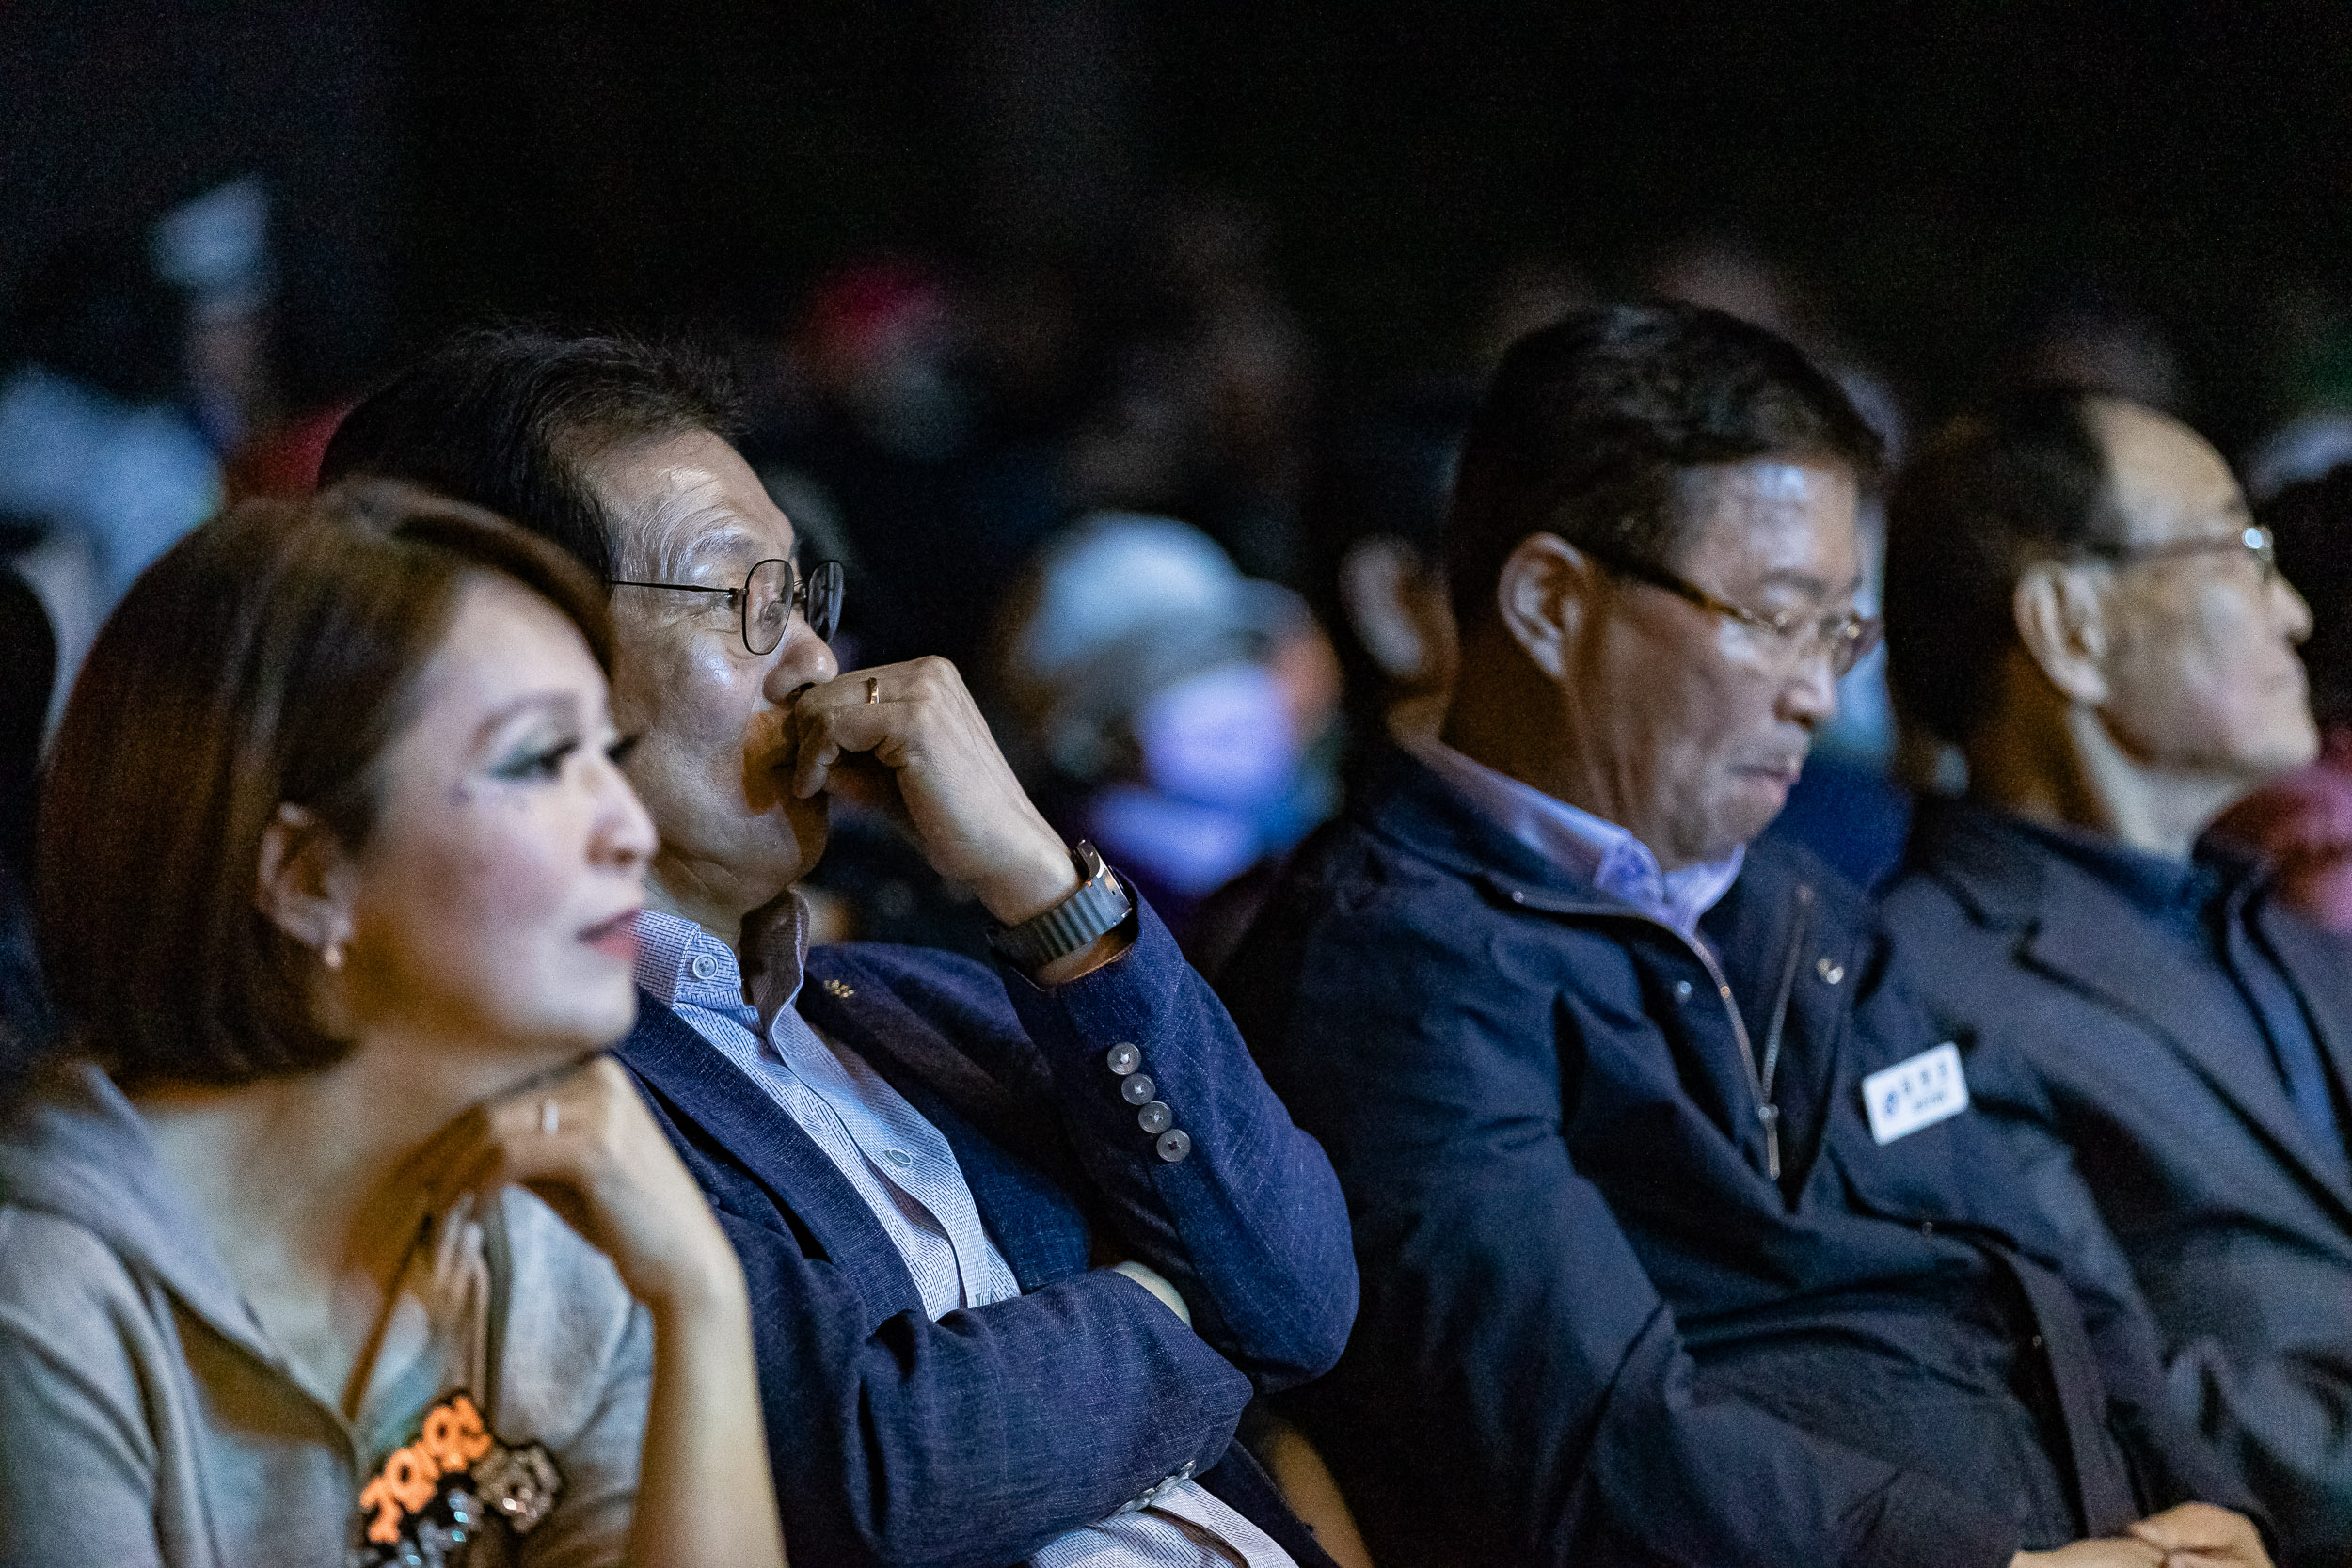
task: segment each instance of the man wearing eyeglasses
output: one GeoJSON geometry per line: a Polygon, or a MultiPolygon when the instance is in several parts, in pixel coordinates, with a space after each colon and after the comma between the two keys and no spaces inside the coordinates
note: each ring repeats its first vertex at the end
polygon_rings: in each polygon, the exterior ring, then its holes
{"type": "Polygon", "coordinates": [[[565,545],[612,588],[615,721],[634,743],[625,766],[661,834],[637,933],[640,1022],[617,1050],[735,1243],[749,1284],[771,1465],[792,1554],[806,1563],[1133,1568],[1330,1568],[1330,1560],[1233,1435],[1248,1397],[1316,1375],[1340,1354],[1355,1301],[1343,1209],[1327,1161],[1268,1091],[1225,1012],[1156,920],[1089,847],[1064,845],[1024,795],[952,665],[934,658],[841,672],[830,646],[842,601],[839,567],[797,562],[794,529],[730,443],[725,382],[696,356],[640,342],[498,330],[460,335],[355,408],[332,442],[326,470],[403,476],[501,512],[565,545]],[[934,868],[973,893],[997,923],[994,968],[944,953],[857,943],[812,947],[795,884],[823,851],[828,786],[862,770],[874,796],[896,800],[934,868]]]}
{"type": "Polygon", "coordinates": [[[2285,1562],[2341,1563],[2352,1550],[2352,953],[2274,900],[2266,868],[2199,840],[2211,819],[2263,783],[2311,759],[2317,744],[2296,648],[2311,621],[2218,453],[2178,420],[2116,399],[2042,388],[1947,429],[1926,446],[1892,492],[1889,586],[1893,678],[1906,710],[1966,756],[1967,798],[1926,803],[1885,914],[1943,1028],[1973,1054],[1998,1045],[2024,1071],[1981,1082],[1979,1105],[2009,1127],[2082,1255],[2126,1259],[2164,1333],[2172,1395],[2232,1460],[2280,1523],[2285,1562]]]}
{"type": "Polygon", "coordinates": [[[1835,385],[1777,337],[1715,311],[1661,305],[1596,309],[1519,340],[1501,363],[1467,439],[1453,503],[1450,565],[1463,654],[1439,741],[1390,755],[1347,816],[1306,846],[1220,985],[1279,1094],[1330,1151],[1348,1196],[1364,1297],[1341,1367],[1290,1402],[1334,1470],[1381,1564],[1952,1564],[2068,1563],[2265,1562],[2236,1481],[2166,1404],[2151,1329],[2128,1285],[2080,1275],[1969,1097],[1970,1070],[1923,1010],[1861,895],[1801,851],[1762,838],[1833,706],[1836,679],[1877,636],[1857,612],[1856,506],[1878,445],[1835,385]]]}

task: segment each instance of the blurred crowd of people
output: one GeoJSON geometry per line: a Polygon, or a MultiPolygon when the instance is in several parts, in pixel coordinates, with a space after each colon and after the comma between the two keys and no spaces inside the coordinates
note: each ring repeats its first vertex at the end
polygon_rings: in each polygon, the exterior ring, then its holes
{"type": "MultiPolygon", "coordinates": [[[[1422,375],[1369,390],[1332,385],[1307,324],[1283,292],[1267,224],[1238,202],[1171,199],[1116,281],[1041,265],[972,276],[921,256],[885,252],[846,261],[811,281],[771,331],[718,325],[751,395],[742,450],[817,553],[844,562],[852,591],[844,636],[858,661],[940,653],[968,671],[1055,818],[1118,847],[1200,954],[1214,958],[1247,921],[1262,874],[1334,808],[1354,741],[1386,729],[1408,734],[1441,712],[1454,653],[1438,562],[1453,463],[1486,370],[1514,339],[1596,297],[1585,276],[1558,259],[1503,264],[1422,375]]],[[[39,599],[68,679],[107,610],[148,560],[228,499],[304,491],[349,395],[295,402],[272,327],[267,186],[249,177],[203,194],[141,232],[97,236],[16,288],[0,342],[0,544],[39,599]]],[[[1956,758],[1898,726],[1879,654],[1851,674],[1804,781],[1777,826],[1867,886],[1894,869],[1915,789],[1952,787],[1956,758]]],[[[1706,305],[1783,333],[1820,357],[1899,458],[1915,421],[1901,370],[1856,348],[1785,269],[1736,236],[1711,234],[1661,250],[1631,292],[1706,305]]],[[[2094,291],[2058,293],[1988,358],[1987,380],[2063,380],[2185,412],[2194,395],[2160,326],[2094,291]]],[[[2249,493],[2265,502],[2352,461],[2352,394],[2343,323],[2300,295],[2274,378],[2286,416],[2242,455],[2249,493]]],[[[977,949],[967,900],[931,879],[879,819],[852,821],[823,879],[835,930],[977,949]]],[[[2328,763],[2236,821],[2333,866],[2328,763]]],[[[2342,510],[2299,491],[2284,547],[2320,582],[2342,510]]],[[[1873,508],[1864,524],[1874,596],[1883,523],[1873,508]]],[[[2310,656],[2323,668],[2333,645],[2324,627],[2310,656]]]]}

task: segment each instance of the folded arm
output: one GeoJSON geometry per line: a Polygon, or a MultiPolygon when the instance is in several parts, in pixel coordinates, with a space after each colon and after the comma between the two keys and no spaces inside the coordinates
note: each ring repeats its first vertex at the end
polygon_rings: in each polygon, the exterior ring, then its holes
{"type": "Polygon", "coordinates": [[[1009,971],[1003,980],[1022,1027],[1048,1065],[1057,1111],[1088,1175],[1109,1202],[1122,1239],[1139,1259],[1167,1275],[1192,1307],[1199,1331],[1266,1390],[1287,1386],[1327,1371],[1344,1348],[1358,1300],[1345,1203],[1322,1146],[1297,1127],[1266,1083],[1220,1000],[1184,958],[1153,911],[1138,906],[1135,943],[1123,954],[1070,983],[1045,990],[1009,971]],[[1166,1129],[1154,1132],[1142,1111],[1165,1106],[1166,1129]],[[1163,1143],[1170,1132],[1184,1134],[1179,1147],[1163,1143]]]}
{"type": "Polygon", "coordinates": [[[654,1111],[706,1189],[742,1266],[751,1309],[764,1420],[778,1500],[796,1559],[841,1564],[920,1563],[944,1568],[990,1568],[1026,1558],[1045,1540],[1104,1516],[1188,1462],[1205,1471],[1225,1453],[1250,1386],[1143,1286],[1114,1270],[1095,1270],[1020,1296],[930,1322],[913,1309],[880,1318],[847,1275],[764,1201],[764,1190],[651,1089],[654,1111]]]}

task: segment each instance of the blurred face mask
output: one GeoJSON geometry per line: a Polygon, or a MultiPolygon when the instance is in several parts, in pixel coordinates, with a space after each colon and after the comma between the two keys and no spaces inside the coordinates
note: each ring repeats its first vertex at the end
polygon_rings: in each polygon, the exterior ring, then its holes
{"type": "Polygon", "coordinates": [[[1277,678],[1263,666],[1238,662],[1195,675],[1156,694],[1136,714],[1133,729],[1141,752],[1146,782],[1163,794],[1197,804],[1248,814],[1283,798],[1300,765],[1302,749],[1277,678]]]}

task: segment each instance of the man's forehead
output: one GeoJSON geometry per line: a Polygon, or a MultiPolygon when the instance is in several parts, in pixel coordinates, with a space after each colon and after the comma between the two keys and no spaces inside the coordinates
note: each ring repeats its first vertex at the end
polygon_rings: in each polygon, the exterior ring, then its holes
{"type": "Polygon", "coordinates": [[[1817,579],[1825,590],[1842,590],[1853,575],[1859,482],[1850,467],[1835,460],[1796,457],[1764,457],[1684,471],[1692,498],[1705,519],[1692,545],[1692,557],[1717,556],[1764,573],[1817,579]]]}
{"type": "Polygon", "coordinates": [[[1827,505],[1851,504],[1858,495],[1858,481],[1850,465],[1833,458],[1793,455],[1768,455],[1735,462],[1706,465],[1683,471],[1699,486],[1706,505],[1776,512],[1827,505]]]}
{"type": "Polygon", "coordinates": [[[741,457],[715,435],[698,433],[614,450],[598,463],[602,486],[625,534],[623,554],[637,556],[655,570],[680,571],[706,564],[747,567],[759,559],[791,556],[796,542],[791,526],[741,457]]]}
{"type": "Polygon", "coordinates": [[[2136,541],[2155,541],[2193,531],[2210,531],[2217,521],[2229,526],[2243,520],[2244,498],[2228,466],[2214,448],[2185,424],[2154,411],[2119,401],[2104,400],[2092,405],[2091,422],[2106,451],[2111,492],[2136,541]]]}

